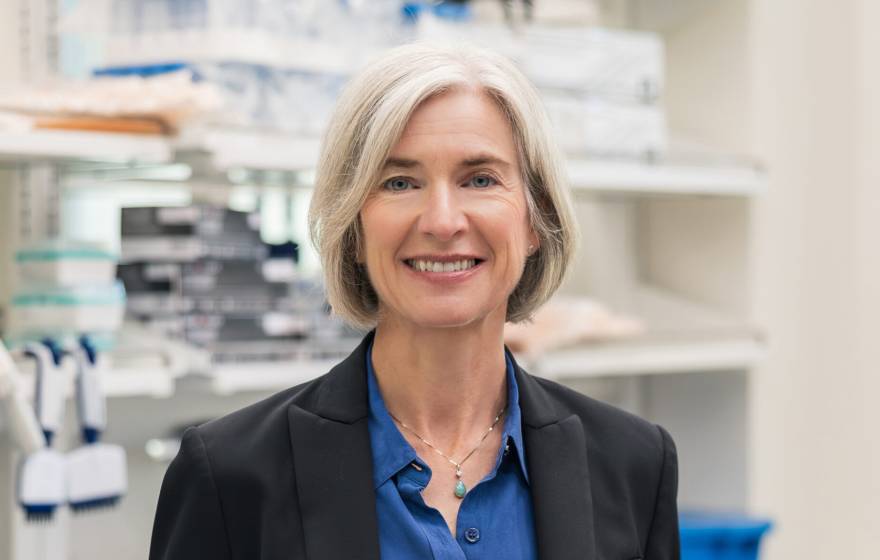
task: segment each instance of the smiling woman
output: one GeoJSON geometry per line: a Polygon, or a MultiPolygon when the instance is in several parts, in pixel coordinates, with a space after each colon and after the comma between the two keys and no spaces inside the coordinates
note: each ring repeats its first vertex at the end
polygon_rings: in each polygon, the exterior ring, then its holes
{"type": "Polygon", "coordinates": [[[507,311],[507,298],[520,279],[526,257],[539,243],[532,229],[511,126],[500,109],[485,93],[471,89],[455,89],[429,99],[414,112],[382,170],[377,188],[369,194],[359,216],[364,238],[360,262],[364,264],[381,307],[381,322],[392,322],[411,330],[421,325],[461,327],[495,315],[491,320],[503,325],[507,311]]]}
{"type": "Polygon", "coordinates": [[[322,258],[330,302],[336,312],[361,328],[375,327],[379,301],[373,285],[366,279],[366,270],[350,257],[359,253],[363,222],[361,211],[376,191],[429,187],[425,180],[421,185],[413,172],[425,173],[434,158],[446,157],[445,166],[459,166],[458,172],[469,172],[476,181],[499,182],[504,190],[524,199],[528,220],[537,239],[533,246],[534,253],[522,271],[522,278],[510,296],[507,319],[514,321],[526,319],[559,287],[575,248],[575,226],[561,159],[552,138],[544,109],[534,88],[510,61],[496,54],[472,48],[447,49],[413,45],[391,51],[357,76],[343,93],[324,142],[310,216],[313,240],[322,258]],[[435,153],[433,143],[450,132],[447,143],[456,145],[456,153],[435,153]]]}
{"type": "Polygon", "coordinates": [[[323,262],[328,301],[339,316],[371,332],[348,358],[324,376],[225,417],[188,431],[163,483],[153,536],[151,559],[238,558],[380,559],[447,558],[532,560],[678,558],[676,451],[664,429],[523,371],[503,344],[504,323],[525,320],[560,286],[577,237],[558,157],[537,93],[511,62],[475,48],[411,45],[388,52],[353,79],[342,96],[324,140],[310,216],[312,236],[323,262]]]}

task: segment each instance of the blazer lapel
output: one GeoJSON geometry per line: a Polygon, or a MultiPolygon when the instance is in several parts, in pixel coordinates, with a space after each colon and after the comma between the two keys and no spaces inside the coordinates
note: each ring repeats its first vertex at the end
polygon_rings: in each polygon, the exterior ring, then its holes
{"type": "Polygon", "coordinates": [[[367,420],[368,412],[365,361],[365,351],[369,336],[348,358],[332,370],[315,392],[289,407],[288,414],[294,468],[307,557],[311,560],[336,560],[341,558],[361,560],[379,560],[378,526],[372,477],[372,459],[367,420]]]}
{"type": "MultiPolygon", "coordinates": [[[[367,421],[368,413],[365,361],[366,349],[373,337],[370,333],[352,354],[330,372],[316,389],[290,405],[288,413],[294,468],[308,560],[379,560],[378,526],[372,477],[372,459],[367,421]]],[[[596,560],[592,497],[584,426],[577,415],[560,415],[553,401],[535,378],[524,372],[514,361],[523,422],[523,432],[534,513],[539,558],[550,560],[596,560]]]]}
{"type": "Polygon", "coordinates": [[[579,416],[572,415],[561,418],[547,394],[536,380],[517,367],[517,378],[523,422],[523,434],[535,520],[535,526],[539,558],[554,560],[594,560],[596,556],[592,497],[584,428],[579,416]]]}

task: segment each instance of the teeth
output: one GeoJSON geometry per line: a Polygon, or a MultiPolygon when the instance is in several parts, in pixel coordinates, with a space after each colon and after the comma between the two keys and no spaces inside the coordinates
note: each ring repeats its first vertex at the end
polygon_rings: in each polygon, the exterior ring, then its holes
{"type": "Polygon", "coordinates": [[[476,265],[476,259],[466,259],[464,260],[449,262],[442,262],[418,260],[409,260],[408,264],[416,270],[423,272],[433,272],[437,273],[444,272],[455,272],[469,269],[476,265]]]}

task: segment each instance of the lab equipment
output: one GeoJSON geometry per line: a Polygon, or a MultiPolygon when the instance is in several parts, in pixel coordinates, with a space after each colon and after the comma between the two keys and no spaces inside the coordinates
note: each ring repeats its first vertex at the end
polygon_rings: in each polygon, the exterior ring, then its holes
{"type": "Polygon", "coordinates": [[[80,338],[79,345],[73,352],[77,362],[76,399],[83,445],[67,453],[68,489],[68,502],[75,513],[114,507],[127,491],[127,476],[126,453],[122,446],[100,442],[100,438],[107,425],[105,396],[100,384],[98,352],[89,338],[84,336],[80,338]]]}
{"type": "Polygon", "coordinates": [[[16,253],[16,262],[20,277],[23,281],[64,286],[73,286],[87,284],[98,284],[105,285],[114,282],[116,262],[119,257],[100,244],[85,242],[75,242],[56,239],[52,239],[21,248],[16,253]]]}
{"type": "Polygon", "coordinates": [[[53,520],[56,510],[66,502],[67,492],[66,460],[63,454],[53,448],[53,437],[61,426],[64,408],[64,396],[63,376],[58,370],[62,357],[62,352],[51,340],[43,343],[29,343],[25,348],[25,355],[33,358],[37,361],[34,409],[45,439],[45,447],[27,455],[19,466],[18,475],[18,500],[29,522],[45,523],[53,520]]]}

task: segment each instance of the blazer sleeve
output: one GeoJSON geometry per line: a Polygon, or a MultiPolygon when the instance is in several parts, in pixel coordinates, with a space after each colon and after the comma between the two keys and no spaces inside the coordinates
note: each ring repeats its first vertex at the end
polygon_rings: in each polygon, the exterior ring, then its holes
{"type": "Polygon", "coordinates": [[[645,560],[680,560],[680,541],[677,505],[678,470],[676,447],[669,433],[663,428],[658,426],[662,442],[662,461],[661,474],[657,490],[654,511],[644,556],[645,560]]]}
{"type": "Polygon", "coordinates": [[[153,528],[149,560],[190,560],[202,558],[222,560],[230,558],[228,538],[220,500],[206,448],[197,428],[188,428],[183,436],[180,450],[166,472],[161,489],[153,528]]]}

